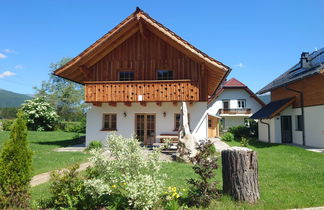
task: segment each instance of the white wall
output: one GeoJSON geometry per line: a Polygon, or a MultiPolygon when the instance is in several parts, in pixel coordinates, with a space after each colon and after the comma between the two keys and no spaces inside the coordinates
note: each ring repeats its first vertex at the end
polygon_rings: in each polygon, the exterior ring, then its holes
{"type": "MultiPolygon", "coordinates": [[[[276,129],[278,126],[275,118],[271,119],[266,119],[262,120],[262,122],[266,123],[270,125],[270,142],[273,143],[278,143],[282,142],[281,141],[281,136],[279,140],[276,133],[276,129]]],[[[261,123],[261,121],[260,119],[258,122],[258,128],[259,140],[264,142],[268,142],[269,141],[268,137],[269,133],[268,129],[268,125],[261,123]]]]}
{"type": "Polygon", "coordinates": [[[228,108],[234,109],[238,108],[238,99],[245,99],[246,101],[246,108],[250,108],[252,113],[252,114],[258,111],[262,106],[252,97],[251,97],[249,93],[243,89],[224,89],[224,91],[215,99],[208,105],[208,112],[212,115],[216,115],[218,111],[218,110],[223,108],[223,105],[222,100],[229,99],[230,101],[230,107],[228,108]]]}
{"type": "Polygon", "coordinates": [[[312,146],[322,148],[324,148],[324,105],[319,106],[305,107],[304,112],[305,110],[305,124],[306,144],[308,146],[312,146]]]}
{"type": "Polygon", "coordinates": [[[244,117],[240,116],[228,116],[224,117],[221,118],[224,118],[225,122],[225,128],[228,129],[230,127],[235,126],[244,125],[244,119],[246,118],[250,118],[247,116],[244,117]]]}
{"type": "MultiPolygon", "coordinates": [[[[180,103],[175,107],[172,102],[166,102],[162,103],[162,106],[158,106],[157,104],[152,102],[153,103],[147,103],[147,106],[143,106],[138,103],[132,103],[131,107],[126,106],[122,103],[117,103],[117,107],[109,106],[108,104],[104,104],[100,107],[93,106],[90,104],[91,107],[87,114],[86,141],[87,146],[91,141],[96,140],[104,141],[109,131],[101,131],[102,127],[102,118],[104,113],[117,113],[117,133],[118,133],[126,137],[132,136],[135,132],[135,113],[152,113],[156,114],[156,135],[160,135],[162,133],[178,133],[174,131],[174,113],[180,113],[180,103]],[[124,117],[124,112],[126,112],[127,116],[128,117],[124,117]],[[163,112],[166,112],[166,117],[163,116],[163,112]]],[[[207,116],[206,112],[207,108],[207,102],[196,102],[191,105],[187,104],[188,111],[190,115],[190,128],[193,134],[198,139],[203,139],[207,137],[207,116]]]]}

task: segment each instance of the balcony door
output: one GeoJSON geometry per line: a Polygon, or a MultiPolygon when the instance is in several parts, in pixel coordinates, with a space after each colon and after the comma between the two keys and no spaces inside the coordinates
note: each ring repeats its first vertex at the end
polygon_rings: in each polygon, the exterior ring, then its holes
{"type": "Polygon", "coordinates": [[[223,100],[222,103],[223,101],[223,108],[224,110],[228,110],[230,107],[229,102],[231,101],[227,100],[223,100]]]}
{"type": "Polygon", "coordinates": [[[144,143],[144,145],[151,145],[155,142],[156,130],[155,132],[156,125],[156,121],[155,114],[135,114],[135,125],[136,135],[138,139],[144,143]]]}

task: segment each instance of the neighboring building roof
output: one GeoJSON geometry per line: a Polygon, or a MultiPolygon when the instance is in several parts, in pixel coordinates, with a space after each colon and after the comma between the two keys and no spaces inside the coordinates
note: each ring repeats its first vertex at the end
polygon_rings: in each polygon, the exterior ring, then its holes
{"type": "MultiPolygon", "coordinates": [[[[146,13],[141,10],[142,9],[137,8],[136,11],[129,16],[114,28],[73,59],[66,64],[60,68],[54,71],[54,75],[55,75],[74,81],[83,84],[84,80],[83,75],[84,71],[84,67],[89,67],[87,65],[93,57],[103,56],[103,52],[107,51],[107,48],[112,49],[111,50],[118,46],[116,42],[123,39],[122,35],[128,33],[128,36],[132,28],[137,27],[141,27],[142,24],[145,24],[150,27],[156,30],[165,37],[166,37],[175,45],[179,46],[183,52],[190,54],[190,56],[201,62],[205,64],[213,70],[218,72],[222,72],[223,78],[229,73],[231,69],[227,66],[211,57],[199,50],[189,43],[177,35],[169,29],[152,18],[146,13]]],[[[135,34],[135,29],[131,31],[135,34]]]]}
{"type": "Polygon", "coordinates": [[[314,52],[310,54],[305,52],[301,54],[301,58],[299,62],[287,71],[274,80],[259,91],[256,93],[261,94],[262,94],[270,91],[276,88],[278,88],[299,80],[301,80],[307,77],[322,73],[324,69],[324,48],[321,49],[314,52]]]}
{"type": "Polygon", "coordinates": [[[226,81],[223,87],[226,88],[234,88],[247,87],[246,85],[239,81],[235,78],[231,78],[230,80],[226,81]]]}
{"type": "Polygon", "coordinates": [[[231,78],[231,79],[224,82],[224,83],[218,91],[216,91],[216,94],[212,97],[210,99],[208,103],[210,104],[211,103],[219,97],[222,92],[226,89],[243,89],[249,93],[251,97],[253,97],[257,102],[263,106],[266,104],[259,98],[259,97],[255,95],[253,91],[249,89],[246,85],[235,78],[231,78]]]}
{"type": "Polygon", "coordinates": [[[294,102],[295,98],[285,98],[287,99],[283,99],[271,102],[263,107],[258,111],[251,116],[252,119],[271,119],[294,102]]]}

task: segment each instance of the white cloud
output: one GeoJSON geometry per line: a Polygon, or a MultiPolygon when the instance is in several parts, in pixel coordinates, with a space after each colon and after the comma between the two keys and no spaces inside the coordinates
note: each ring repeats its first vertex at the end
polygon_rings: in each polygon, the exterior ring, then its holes
{"type": "Polygon", "coordinates": [[[6,48],[8,49],[4,49],[3,52],[8,53],[16,53],[16,51],[12,49],[6,48]]]}
{"type": "Polygon", "coordinates": [[[13,76],[17,75],[13,72],[9,71],[4,71],[6,72],[0,73],[0,78],[11,77],[9,76],[13,76]]]}
{"type": "Polygon", "coordinates": [[[25,67],[22,65],[16,65],[15,64],[14,69],[23,69],[25,67]]]}
{"type": "Polygon", "coordinates": [[[244,64],[240,62],[241,63],[234,65],[237,67],[242,68],[246,66],[244,64]]]}
{"type": "Polygon", "coordinates": [[[0,59],[4,59],[8,57],[4,54],[0,53],[0,59]]]}

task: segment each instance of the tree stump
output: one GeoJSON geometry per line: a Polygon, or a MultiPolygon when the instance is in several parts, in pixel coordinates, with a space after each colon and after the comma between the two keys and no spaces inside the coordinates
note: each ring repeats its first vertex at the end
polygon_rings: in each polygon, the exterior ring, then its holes
{"type": "Polygon", "coordinates": [[[222,165],[223,187],[223,192],[230,195],[237,201],[245,201],[250,203],[254,203],[260,198],[259,191],[258,174],[258,170],[257,153],[250,149],[242,147],[232,147],[222,151],[222,165]]]}

